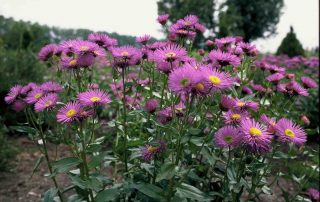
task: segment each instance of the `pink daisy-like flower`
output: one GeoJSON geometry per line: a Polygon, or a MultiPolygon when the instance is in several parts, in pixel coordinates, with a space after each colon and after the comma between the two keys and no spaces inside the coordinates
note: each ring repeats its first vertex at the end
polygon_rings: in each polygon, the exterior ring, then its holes
{"type": "Polygon", "coordinates": [[[221,148],[231,148],[238,147],[241,143],[242,139],[242,135],[237,128],[236,128],[232,126],[225,126],[221,128],[214,134],[214,141],[217,146],[221,148]]]}
{"type": "Polygon", "coordinates": [[[164,125],[171,121],[172,119],[172,112],[171,107],[166,107],[168,108],[165,108],[157,112],[156,117],[157,115],[157,121],[162,124],[164,125]]]}
{"type": "Polygon", "coordinates": [[[161,25],[165,25],[167,21],[169,18],[169,14],[161,14],[163,15],[159,15],[157,18],[157,20],[161,25]]]}
{"type": "Polygon", "coordinates": [[[25,97],[25,101],[29,104],[33,104],[39,101],[41,97],[42,97],[46,94],[45,93],[41,88],[37,88],[28,93],[26,99],[25,97]]]}
{"type": "Polygon", "coordinates": [[[272,137],[269,132],[267,132],[265,128],[258,123],[256,122],[252,119],[247,119],[242,121],[239,128],[240,130],[243,134],[243,144],[251,151],[255,153],[262,153],[270,151],[271,147],[271,141],[272,137]]]}
{"type": "Polygon", "coordinates": [[[100,48],[96,43],[89,41],[81,40],[77,40],[73,42],[73,49],[78,55],[89,54],[89,53],[94,54],[94,52],[100,49],[100,48]]]}
{"type": "Polygon", "coordinates": [[[243,100],[237,98],[235,99],[234,108],[236,109],[240,109],[244,110],[251,109],[255,111],[257,111],[259,108],[259,103],[253,101],[243,100]]]}
{"type": "Polygon", "coordinates": [[[195,83],[193,82],[195,81],[194,76],[196,74],[196,70],[187,66],[184,67],[175,69],[170,73],[168,81],[168,86],[170,90],[178,94],[181,94],[190,93],[195,83]]]}
{"type": "Polygon", "coordinates": [[[181,61],[187,56],[187,52],[186,49],[178,45],[172,44],[169,45],[164,47],[156,50],[154,53],[155,60],[161,62],[170,62],[181,61]]]}
{"type": "Polygon", "coordinates": [[[243,51],[246,55],[251,56],[256,56],[258,53],[258,51],[255,45],[250,44],[250,43],[249,43],[242,42],[238,43],[238,45],[243,51]]]}
{"type": "Polygon", "coordinates": [[[280,73],[276,73],[271,75],[270,74],[267,78],[266,76],[266,80],[270,82],[277,83],[282,79],[286,76],[285,75],[280,73]]]}
{"type": "Polygon", "coordinates": [[[142,36],[136,37],[136,42],[138,43],[142,43],[140,44],[146,45],[147,43],[151,38],[151,36],[149,35],[144,35],[142,36]]]}
{"type": "Polygon", "coordinates": [[[234,67],[236,67],[240,65],[240,58],[235,55],[229,53],[223,52],[219,50],[212,50],[208,55],[208,57],[211,63],[213,63],[213,66],[216,67],[222,67],[230,65],[234,67]]]}
{"type": "Polygon", "coordinates": [[[290,120],[285,118],[281,118],[277,123],[275,127],[276,129],[276,134],[279,138],[278,139],[282,142],[292,142],[298,145],[302,145],[303,144],[307,141],[307,137],[305,131],[299,126],[294,123],[290,120]]]}
{"type": "Polygon", "coordinates": [[[281,92],[286,93],[290,95],[296,95],[305,96],[309,96],[309,94],[307,90],[302,87],[299,83],[293,80],[286,84],[280,85],[277,86],[277,90],[281,92]]]}
{"type": "Polygon", "coordinates": [[[20,94],[21,93],[21,89],[24,87],[21,85],[16,85],[12,87],[5,98],[5,102],[9,104],[14,102],[20,94]]]}
{"type": "Polygon", "coordinates": [[[18,100],[14,101],[12,105],[12,109],[17,112],[19,112],[23,110],[25,108],[26,104],[23,100],[18,100]]]}
{"type": "Polygon", "coordinates": [[[41,48],[41,49],[38,54],[38,59],[41,61],[46,61],[54,55],[55,55],[58,48],[58,45],[56,44],[48,44],[41,48]]]}
{"type": "Polygon", "coordinates": [[[228,47],[234,43],[235,43],[235,38],[233,37],[227,36],[229,37],[220,38],[216,38],[214,42],[217,47],[221,50],[225,50],[228,47]]]}
{"type": "Polygon", "coordinates": [[[103,106],[110,102],[112,102],[111,101],[108,95],[103,91],[99,89],[95,89],[97,90],[91,90],[84,92],[79,93],[77,96],[78,99],[80,103],[84,106],[103,106]]]}
{"type": "Polygon", "coordinates": [[[39,87],[44,91],[47,92],[51,92],[58,93],[62,91],[63,90],[62,86],[58,83],[53,81],[49,81],[44,83],[39,87]]]}
{"type": "Polygon", "coordinates": [[[62,68],[67,69],[75,69],[81,66],[78,65],[78,60],[75,58],[66,57],[62,57],[60,61],[60,64],[62,68]]]}
{"type": "Polygon", "coordinates": [[[225,72],[221,72],[217,70],[209,68],[203,68],[200,70],[204,78],[204,79],[210,90],[214,91],[221,90],[225,90],[231,88],[234,84],[234,78],[232,78],[229,74],[225,72]]]}
{"type": "Polygon", "coordinates": [[[253,84],[252,86],[253,90],[260,92],[265,92],[268,90],[266,88],[259,84],[253,84]]]}
{"type": "Polygon", "coordinates": [[[232,97],[225,95],[224,94],[221,98],[220,104],[219,106],[222,111],[228,111],[232,109],[235,105],[235,101],[232,97]]]}
{"type": "Polygon", "coordinates": [[[70,123],[78,120],[80,114],[83,110],[80,103],[78,102],[70,102],[65,105],[65,106],[58,110],[58,112],[56,116],[58,122],[63,123],[70,123]]]}
{"type": "Polygon", "coordinates": [[[25,95],[34,89],[38,87],[36,83],[31,82],[27,84],[28,85],[23,86],[21,90],[21,94],[24,94],[25,95]]]}
{"type": "Polygon", "coordinates": [[[166,147],[167,147],[166,142],[165,142],[161,140],[159,141],[155,142],[157,143],[149,144],[145,145],[140,151],[143,159],[146,161],[149,161],[153,159],[155,155],[157,155],[165,151],[166,147]]]}
{"type": "Polygon", "coordinates": [[[240,121],[242,121],[249,118],[250,116],[248,112],[243,110],[230,110],[226,112],[223,112],[224,123],[225,122],[227,124],[238,124],[242,122],[240,121]]]}
{"type": "Polygon", "coordinates": [[[76,54],[75,49],[75,47],[77,43],[80,40],[75,39],[77,40],[69,40],[62,42],[59,46],[64,54],[68,56],[69,57],[74,56],[76,54]]]}
{"type": "Polygon", "coordinates": [[[320,194],[319,190],[318,190],[314,188],[309,188],[308,191],[309,196],[311,200],[318,202],[320,199],[320,194]]]}
{"type": "Polygon", "coordinates": [[[249,95],[253,94],[253,92],[248,86],[244,86],[242,89],[242,93],[247,94],[245,95],[249,95]]]}
{"type": "Polygon", "coordinates": [[[105,50],[109,50],[110,48],[118,45],[118,41],[116,39],[112,38],[105,34],[99,33],[92,33],[88,35],[88,40],[97,44],[101,47],[105,49],[105,50]]]}
{"type": "Polygon", "coordinates": [[[123,46],[121,47],[114,47],[109,50],[111,51],[113,58],[114,56],[114,65],[122,68],[131,65],[137,65],[142,57],[142,53],[141,50],[136,48],[132,46],[123,46]]]}
{"type": "Polygon", "coordinates": [[[317,88],[318,85],[317,85],[316,81],[315,81],[309,77],[304,77],[304,76],[300,78],[304,87],[307,89],[312,88],[317,88]]]}
{"type": "Polygon", "coordinates": [[[146,112],[153,113],[155,112],[158,106],[158,101],[155,99],[151,99],[147,101],[144,107],[144,109],[146,112]]]}
{"type": "Polygon", "coordinates": [[[273,118],[269,118],[267,115],[263,114],[262,114],[260,118],[260,121],[267,126],[267,131],[272,134],[276,131],[275,130],[276,120],[273,118]]]}
{"type": "Polygon", "coordinates": [[[56,104],[58,100],[58,95],[55,93],[50,93],[40,98],[38,102],[36,102],[34,107],[36,112],[40,112],[45,110],[49,110],[53,108],[56,104]]]}

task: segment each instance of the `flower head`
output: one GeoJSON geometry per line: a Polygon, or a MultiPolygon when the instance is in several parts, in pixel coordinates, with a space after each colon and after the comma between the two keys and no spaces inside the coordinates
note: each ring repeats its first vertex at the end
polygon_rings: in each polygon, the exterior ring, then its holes
{"type": "Polygon", "coordinates": [[[149,35],[142,35],[144,36],[136,37],[136,42],[138,43],[142,43],[140,44],[146,45],[147,43],[151,38],[151,36],[149,35]]]}
{"type": "Polygon", "coordinates": [[[56,104],[58,100],[58,95],[55,93],[50,93],[40,98],[38,102],[36,102],[34,107],[36,112],[40,112],[45,110],[49,110],[53,108],[56,104]]]}
{"type": "Polygon", "coordinates": [[[147,144],[143,147],[142,147],[140,151],[143,159],[146,161],[149,161],[153,159],[155,155],[157,155],[165,151],[166,147],[166,143],[164,141],[160,140],[152,144],[147,144]]]}
{"type": "Polygon", "coordinates": [[[317,88],[318,85],[317,84],[314,80],[309,77],[301,77],[301,82],[302,80],[303,85],[306,89],[311,88],[317,88]]]}
{"type": "Polygon", "coordinates": [[[88,40],[95,43],[106,50],[109,50],[110,48],[115,46],[118,45],[118,41],[116,39],[112,38],[105,34],[99,33],[92,33],[88,35],[88,40]]]}
{"type": "Polygon", "coordinates": [[[56,117],[58,122],[65,123],[70,123],[78,120],[79,116],[80,116],[80,112],[84,111],[83,110],[80,103],[78,102],[70,102],[65,105],[65,106],[58,110],[57,116],[56,117]]]}
{"type": "Polygon", "coordinates": [[[235,127],[231,126],[224,126],[217,131],[214,136],[214,141],[217,146],[223,148],[232,148],[236,147],[240,145],[242,140],[242,135],[239,130],[235,127]]]}
{"type": "Polygon", "coordinates": [[[237,56],[230,53],[223,52],[219,50],[212,50],[208,55],[210,62],[212,62],[214,67],[222,67],[230,65],[234,67],[236,67],[240,65],[240,58],[237,56]]]}
{"type": "Polygon", "coordinates": [[[200,70],[202,74],[205,81],[206,85],[208,85],[209,89],[213,91],[221,90],[225,90],[230,88],[233,86],[234,82],[234,78],[232,78],[229,74],[225,72],[221,72],[217,70],[209,68],[203,68],[200,70]]]}
{"type": "Polygon", "coordinates": [[[230,110],[226,112],[223,112],[224,123],[225,122],[227,124],[238,124],[242,122],[244,120],[249,118],[250,116],[248,112],[243,110],[230,110]]]}
{"type": "Polygon", "coordinates": [[[109,50],[111,51],[113,58],[114,56],[114,64],[115,66],[124,67],[131,65],[137,65],[142,57],[142,53],[141,50],[136,48],[132,46],[124,46],[120,47],[114,47],[109,50]]]}
{"type": "Polygon", "coordinates": [[[276,129],[276,134],[281,142],[292,142],[298,145],[300,145],[304,144],[307,140],[306,134],[304,130],[299,126],[294,123],[290,120],[285,118],[281,118],[277,123],[275,127],[276,129]]]}
{"type": "Polygon", "coordinates": [[[164,15],[160,15],[157,17],[157,21],[162,25],[165,25],[167,21],[169,18],[169,14],[162,14],[164,15]]]}
{"type": "Polygon", "coordinates": [[[270,74],[267,78],[266,76],[266,80],[270,82],[277,83],[282,79],[286,76],[285,75],[280,73],[276,73],[271,75],[270,74]]]}
{"type": "Polygon", "coordinates": [[[28,85],[23,86],[21,90],[21,94],[25,95],[34,89],[38,87],[36,83],[31,82],[27,84],[28,85]]]}
{"type": "Polygon", "coordinates": [[[28,93],[26,99],[25,97],[25,101],[29,104],[33,104],[39,101],[41,97],[42,97],[46,94],[45,93],[41,88],[37,88],[33,90],[28,93]]]}
{"type": "Polygon", "coordinates": [[[196,74],[196,70],[191,67],[187,66],[185,66],[181,68],[178,68],[172,71],[169,76],[168,85],[170,90],[178,94],[181,94],[190,93],[195,83],[194,75],[196,74]]]}
{"type": "Polygon", "coordinates": [[[155,112],[158,106],[158,101],[155,99],[151,99],[147,101],[144,107],[144,109],[146,112],[153,113],[155,112]]]}
{"type": "Polygon", "coordinates": [[[12,109],[17,112],[19,112],[23,110],[25,108],[26,104],[23,100],[19,99],[19,100],[14,101],[12,105],[12,109]]]}
{"type": "Polygon", "coordinates": [[[58,83],[53,81],[50,81],[43,83],[40,87],[43,91],[48,92],[53,92],[57,93],[62,91],[63,90],[62,86],[58,83]]]}
{"type": "Polygon", "coordinates": [[[5,102],[9,104],[14,102],[20,94],[21,93],[21,89],[24,87],[21,85],[16,85],[12,87],[9,92],[5,98],[5,102]]]}
{"type": "Polygon", "coordinates": [[[186,49],[180,46],[172,44],[171,44],[161,48],[157,49],[154,53],[155,61],[160,62],[170,62],[181,61],[187,56],[187,52],[186,49]]]}
{"type": "Polygon", "coordinates": [[[47,61],[50,58],[57,53],[58,47],[58,45],[54,44],[48,44],[41,48],[41,49],[38,54],[38,56],[39,60],[43,61],[47,61]]]}
{"type": "Polygon", "coordinates": [[[319,201],[320,199],[320,194],[319,190],[318,190],[314,188],[310,188],[308,189],[308,193],[310,197],[310,199],[311,199],[315,201],[319,201]]]}
{"type": "Polygon", "coordinates": [[[271,141],[272,137],[269,132],[267,132],[265,128],[258,123],[256,122],[252,119],[248,119],[242,121],[239,128],[243,134],[243,144],[250,150],[255,153],[262,153],[267,152],[270,150],[271,146],[271,141]]]}
{"type": "Polygon", "coordinates": [[[272,134],[276,131],[275,130],[276,120],[272,118],[269,118],[267,115],[263,114],[262,114],[260,118],[260,121],[267,126],[267,131],[272,134]]]}
{"type": "Polygon", "coordinates": [[[84,106],[103,106],[110,102],[112,102],[111,101],[108,95],[103,91],[99,89],[94,89],[96,90],[91,90],[84,92],[82,92],[77,95],[77,97],[80,103],[84,106]]]}

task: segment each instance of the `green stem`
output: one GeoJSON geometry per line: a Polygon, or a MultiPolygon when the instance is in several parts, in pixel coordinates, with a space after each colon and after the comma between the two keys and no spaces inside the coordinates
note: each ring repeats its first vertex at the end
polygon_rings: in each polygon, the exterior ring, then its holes
{"type": "Polygon", "coordinates": [[[122,76],[123,92],[123,121],[124,137],[124,154],[125,168],[125,172],[128,172],[128,168],[127,155],[127,129],[126,124],[127,120],[126,113],[126,99],[125,101],[126,96],[125,73],[126,70],[125,67],[122,70],[122,76]]]}

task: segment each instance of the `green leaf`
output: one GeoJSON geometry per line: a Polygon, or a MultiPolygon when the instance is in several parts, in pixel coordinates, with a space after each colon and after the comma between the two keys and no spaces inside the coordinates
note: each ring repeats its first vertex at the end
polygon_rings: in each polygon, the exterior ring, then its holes
{"type": "Polygon", "coordinates": [[[9,128],[12,130],[14,130],[18,132],[31,134],[33,135],[37,134],[37,130],[31,127],[27,126],[10,126],[9,128]]]}
{"type": "Polygon", "coordinates": [[[97,202],[101,202],[116,201],[120,194],[120,191],[118,189],[112,188],[110,189],[109,189],[99,192],[95,198],[95,201],[97,202]]]}
{"type": "Polygon", "coordinates": [[[50,188],[49,190],[45,192],[44,196],[44,200],[42,201],[47,202],[54,202],[54,197],[55,197],[57,193],[57,189],[54,188],[50,188]]]}
{"type": "Polygon", "coordinates": [[[31,174],[30,178],[32,178],[34,174],[42,162],[44,158],[44,156],[40,156],[37,160],[33,168],[32,174],[31,174]]]}
{"type": "Polygon", "coordinates": [[[195,135],[197,135],[201,133],[201,129],[195,128],[191,128],[188,130],[190,134],[195,135]]]}
{"type": "Polygon", "coordinates": [[[165,164],[161,166],[160,171],[156,178],[156,182],[158,182],[164,179],[170,179],[174,176],[175,172],[175,165],[169,162],[170,163],[165,163],[165,164]]]}
{"type": "Polygon", "coordinates": [[[86,189],[87,188],[87,184],[85,180],[84,182],[79,176],[73,175],[69,175],[69,177],[71,181],[72,184],[77,186],[82,189],[86,189]]]}
{"type": "Polygon", "coordinates": [[[157,200],[163,201],[164,199],[164,197],[160,194],[164,191],[161,188],[151,184],[147,184],[143,183],[144,184],[134,185],[134,187],[142,193],[154,199],[159,199],[157,200]]]}
{"type": "Polygon", "coordinates": [[[63,173],[68,171],[72,168],[82,163],[82,160],[78,158],[74,157],[68,157],[54,162],[53,165],[53,169],[58,173],[63,173]]]}
{"type": "Polygon", "coordinates": [[[212,199],[207,196],[207,195],[197,188],[193,186],[188,184],[183,183],[178,187],[176,188],[177,192],[177,195],[183,198],[187,198],[199,201],[209,201],[212,199]]]}

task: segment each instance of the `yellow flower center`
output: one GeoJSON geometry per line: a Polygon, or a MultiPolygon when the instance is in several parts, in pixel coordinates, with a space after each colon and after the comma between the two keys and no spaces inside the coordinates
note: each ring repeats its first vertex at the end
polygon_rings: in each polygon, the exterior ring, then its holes
{"type": "Polygon", "coordinates": [[[130,54],[126,51],[125,51],[120,54],[123,56],[128,56],[130,54]]]}
{"type": "Polygon", "coordinates": [[[233,140],[232,136],[228,135],[224,137],[225,142],[229,144],[233,142],[233,140]]]}
{"type": "Polygon", "coordinates": [[[209,79],[211,82],[212,83],[215,85],[219,85],[221,82],[220,78],[219,78],[215,76],[209,76],[209,79]]]}
{"type": "Polygon", "coordinates": [[[69,64],[69,65],[74,66],[77,64],[77,60],[75,59],[74,59],[70,61],[69,64]]]}
{"type": "Polygon", "coordinates": [[[237,106],[240,107],[241,107],[245,106],[245,102],[239,101],[238,103],[237,101],[237,106]]]}
{"type": "Polygon", "coordinates": [[[287,129],[284,131],[286,136],[293,138],[295,137],[295,133],[291,130],[289,129],[287,129]]]}
{"type": "Polygon", "coordinates": [[[199,91],[205,90],[203,89],[205,88],[204,85],[202,83],[199,83],[195,85],[195,89],[199,91]]]}
{"type": "Polygon", "coordinates": [[[231,119],[235,120],[239,120],[241,117],[241,115],[239,114],[232,114],[231,117],[231,119]]]}
{"type": "Polygon", "coordinates": [[[66,114],[67,117],[69,118],[74,116],[77,112],[75,109],[70,109],[66,114]]]}
{"type": "Polygon", "coordinates": [[[51,106],[53,102],[50,100],[45,102],[45,107],[47,107],[51,106]]]}
{"type": "Polygon", "coordinates": [[[41,98],[42,94],[40,93],[38,93],[34,95],[34,98],[37,99],[41,98]]]}
{"type": "Polygon", "coordinates": [[[182,109],[183,108],[178,108],[180,107],[176,108],[176,110],[181,111],[182,109]]]}
{"type": "Polygon", "coordinates": [[[176,56],[176,53],[172,52],[169,52],[164,55],[168,58],[172,58],[176,56]]]}
{"type": "Polygon", "coordinates": [[[193,24],[189,21],[185,21],[184,25],[185,24],[187,26],[189,26],[193,24]]]}
{"type": "Polygon", "coordinates": [[[93,96],[95,97],[91,97],[90,99],[92,102],[96,102],[101,100],[101,98],[99,97],[93,96]]]}
{"type": "Polygon", "coordinates": [[[152,146],[149,146],[148,149],[149,152],[152,153],[156,152],[157,148],[152,146]]]}
{"type": "Polygon", "coordinates": [[[80,49],[82,51],[86,51],[90,48],[87,46],[81,46],[80,49]]]}
{"type": "Polygon", "coordinates": [[[257,128],[253,127],[252,128],[251,127],[249,131],[250,135],[255,136],[261,136],[262,135],[262,131],[257,128]]]}

